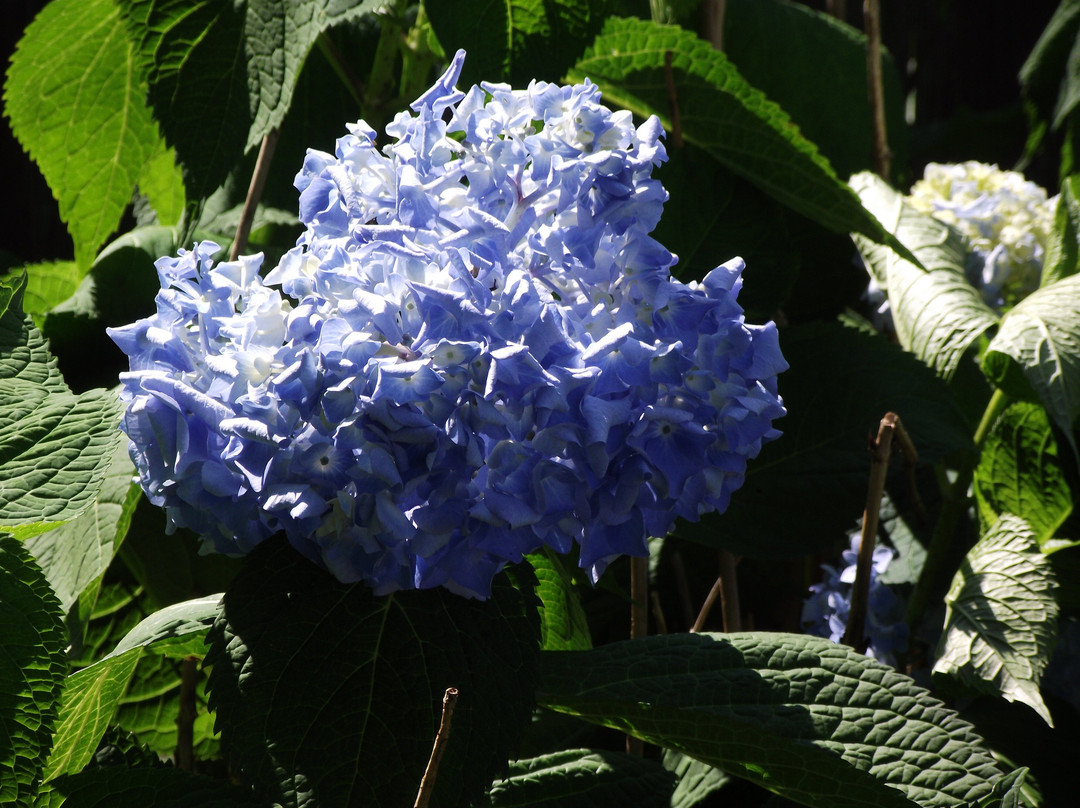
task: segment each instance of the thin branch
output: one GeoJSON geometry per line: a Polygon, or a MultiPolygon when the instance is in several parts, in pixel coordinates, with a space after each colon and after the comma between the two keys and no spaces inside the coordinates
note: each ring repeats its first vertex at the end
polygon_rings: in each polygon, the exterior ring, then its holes
{"type": "Polygon", "coordinates": [[[830,15],[842,21],[846,21],[847,11],[847,0],[826,0],[826,12],[830,15]]]}
{"type": "Polygon", "coordinates": [[[692,625],[694,620],[693,605],[685,565],[679,550],[674,550],[671,555],[671,566],[676,582],[676,587],[683,612],[684,625],[692,625]]]}
{"type": "Polygon", "coordinates": [[[874,154],[873,161],[875,172],[888,183],[891,169],[891,152],[888,146],[885,116],[883,78],[881,67],[881,33],[879,0],[864,0],[864,15],[867,40],[867,72],[869,103],[872,117],[874,154]]]}
{"type": "Polygon", "coordinates": [[[235,260],[245,250],[258,203],[264,188],[280,133],[278,129],[273,129],[265,135],[262,141],[256,163],[230,253],[230,260],[235,260]]]}
{"type": "Polygon", "coordinates": [[[178,714],[176,721],[177,729],[177,744],[174,755],[174,762],[178,769],[189,771],[194,771],[194,724],[196,716],[196,695],[198,675],[198,660],[194,657],[186,657],[181,664],[181,684],[178,714]]]}
{"type": "Polygon", "coordinates": [[[895,413],[889,412],[881,420],[877,437],[870,440],[871,468],[862,523],[862,527],[848,621],[842,642],[863,654],[867,646],[865,632],[871,571],[881,504],[894,435],[899,419],[895,413]]]}
{"type": "Polygon", "coordinates": [[[452,716],[459,692],[455,687],[446,688],[444,695],[442,711],[440,723],[428,763],[421,781],[420,787],[413,808],[427,808],[433,795],[438,770],[450,733],[452,716]]]}
{"type": "Polygon", "coordinates": [[[719,573],[716,581],[710,591],[690,631],[694,633],[701,631],[717,599],[720,600],[724,633],[741,631],[741,616],[736,571],[737,557],[728,551],[718,550],[719,573]]]}
{"type": "Polygon", "coordinates": [[[726,0],[706,0],[702,5],[702,34],[704,39],[709,42],[717,50],[723,51],[723,30],[726,11],[726,0]]]}
{"type": "Polygon", "coordinates": [[[657,633],[663,635],[668,633],[668,629],[666,619],[658,593],[654,589],[650,593],[650,601],[652,609],[653,618],[656,625],[657,633]]]}

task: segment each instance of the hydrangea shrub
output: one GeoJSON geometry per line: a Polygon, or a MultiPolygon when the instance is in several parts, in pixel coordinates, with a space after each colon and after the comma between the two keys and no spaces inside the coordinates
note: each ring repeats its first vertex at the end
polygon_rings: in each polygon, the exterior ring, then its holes
{"type": "Polygon", "coordinates": [[[129,357],[131,371],[123,375],[124,428],[142,487],[175,526],[193,529],[215,551],[241,555],[281,530],[298,551],[345,582],[364,580],[378,593],[441,586],[467,596],[487,598],[494,574],[544,545],[563,553],[578,545],[581,565],[595,580],[618,555],[647,555],[646,537],[666,535],[676,520],[724,510],[744,477],[747,460],[779,434],[772,422],[784,414],[776,377],[785,367],[774,324],[749,325],[737,301],[744,263],[734,258],[697,282],[683,283],[670,276],[676,257],[651,237],[667,194],[651,171],[666,159],[657,117],[635,127],[629,113],[604,108],[592,83],[564,87],[534,80],[525,91],[487,82],[463,92],[454,88],[465,57],[460,50],[444,76],[388,126],[386,146],[362,120],[337,142],[335,154],[310,150],[296,181],[305,233],[264,278],[259,255],[216,263],[217,244],[205,242],[157,262],[161,286],[155,315],[109,333],[129,357]]]}

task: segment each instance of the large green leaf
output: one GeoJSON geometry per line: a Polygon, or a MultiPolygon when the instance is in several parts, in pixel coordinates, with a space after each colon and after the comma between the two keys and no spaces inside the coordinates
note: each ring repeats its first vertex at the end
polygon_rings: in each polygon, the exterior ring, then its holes
{"type": "Polygon", "coordinates": [[[252,796],[250,791],[221,779],[198,775],[170,767],[150,768],[130,768],[123,766],[108,766],[62,777],[53,783],[55,793],[48,807],[81,808],[236,808],[269,807],[252,796]]]}
{"type": "Polygon", "coordinates": [[[217,713],[222,745],[234,766],[265,798],[285,805],[403,805],[414,798],[434,742],[444,691],[454,686],[461,692],[436,785],[435,801],[449,806],[481,797],[529,722],[539,653],[539,625],[534,598],[499,576],[488,601],[468,600],[442,588],[375,596],[365,583],[344,585],[300,556],[282,540],[269,540],[247,557],[244,569],[225,593],[223,614],[211,633],[209,654],[211,706],[217,713]]]}
{"type": "Polygon", "coordinates": [[[1072,429],[1080,410],[1080,276],[1073,275],[1038,290],[1023,300],[1003,317],[999,331],[990,342],[983,361],[983,368],[989,378],[1015,397],[1028,397],[1032,390],[1054,422],[1063,431],[1075,453],[1077,449],[1072,429]],[[1018,370],[1026,384],[1018,382],[1018,370]]]}
{"type": "Polygon", "coordinates": [[[145,649],[149,653],[174,657],[201,657],[204,652],[203,640],[220,611],[220,594],[168,606],[149,616],[128,632],[112,651],[101,660],[68,677],[64,689],[63,702],[52,751],[46,771],[46,779],[79,772],[90,760],[108,726],[113,722],[145,649]]]}
{"type": "MultiPolygon", "coordinates": [[[[724,17],[724,52],[747,80],[785,110],[807,139],[816,145],[842,178],[873,167],[873,128],[866,76],[866,35],[830,15],[804,5],[777,0],[728,0],[724,17]]],[[[897,69],[891,58],[884,52],[881,59],[887,132],[895,166],[904,164],[907,150],[902,93],[897,69]]]]}
{"type": "Polygon", "coordinates": [[[31,806],[41,783],[44,764],[49,749],[66,667],[65,634],[59,605],[42,573],[22,544],[6,534],[0,534],[0,692],[0,805],[31,806]]]}
{"type": "Polygon", "coordinates": [[[670,134],[673,125],[665,71],[665,55],[671,53],[671,72],[677,94],[683,138],[788,207],[836,232],[859,232],[877,241],[891,238],[846,185],[838,179],[830,164],[791,122],[786,113],[745,81],[722,53],[682,28],[654,24],[643,20],[611,18],[589,50],[569,73],[569,79],[579,83],[587,77],[599,86],[607,103],[626,108],[641,116],[657,115],[670,134]]]}
{"type": "Polygon", "coordinates": [[[426,0],[425,9],[441,45],[450,55],[459,48],[467,48],[469,55],[463,70],[463,83],[471,84],[483,81],[508,81],[522,87],[532,79],[558,80],[581,55],[599,31],[606,16],[608,0],[564,0],[554,3],[537,0],[506,0],[502,2],[477,4],[463,14],[461,4],[455,0],[426,0]]]}
{"type": "Polygon", "coordinates": [[[56,362],[40,332],[14,306],[0,318],[0,525],[8,526],[21,539],[79,515],[92,504],[108,470],[115,447],[121,438],[118,426],[121,408],[115,391],[93,390],[77,396],[69,392],[56,366],[56,362]]]}
{"type": "Polygon", "coordinates": [[[1074,502],[1070,484],[1063,468],[1054,434],[1044,409],[1030,402],[1017,402],[1010,406],[995,423],[984,444],[974,478],[974,489],[982,523],[987,528],[1005,514],[1021,514],[1032,530],[1039,545],[1043,547],[1073,510],[1074,502]]]}
{"type": "Polygon", "coordinates": [[[887,294],[898,339],[902,346],[947,378],[953,375],[966,350],[999,319],[965,277],[966,248],[960,234],[933,217],[918,211],[905,202],[902,196],[874,174],[860,173],[851,178],[851,184],[866,206],[888,230],[918,258],[923,267],[916,266],[889,248],[857,236],[856,243],[871,273],[887,294]]]}
{"type": "Polygon", "coordinates": [[[117,8],[113,0],[55,0],[46,6],[26,31],[13,58],[5,86],[5,109],[17,138],[39,166],[60,206],[60,214],[74,240],[76,262],[85,273],[102,243],[115,231],[144,165],[160,139],[146,103],[146,93],[117,8]]]}
{"type": "Polygon", "coordinates": [[[122,439],[116,442],[108,469],[95,499],[88,509],[78,517],[43,535],[26,539],[26,545],[43,569],[65,612],[69,610],[85,589],[99,579],[111,562],[124,537],[141,494],[138,484],[133,482],[134,468],[128,454],[127,441],[122,439]]]}
{"type": "Polygon", "coordinates": [[[533,758],[512,762],[507,775],[494,783],[489,793],[492,808],[526,808],[530,806],[545,806],[549,808],[607,808],[618,805],[631,805],[637,808],[671,808],[670,798],[676,785],[676,777],[658,763],[624,753],[603,750],[569,749],[533,758]]]}
{"type": "Polygon", "coordinates": [[[707,515],[698,523],[680,523],[675,530],[679,536],[756,558],[797,557],[829,547],[848,532],[864,506],[870,462],[866,449],[867,435],[876,433],[881,418],[889,411],[898,413],[918,452],[921,464],[974,453],[970,427],[959,410],[948,386],[924,365],[881,335],[834,323],[788,327],[781,332],[781,348],[791,367],[781,375],[778,385],[789,413],[776,424],[784,433],[748,463],[745,484],[733,495],[729,509],[720,516],[707,515]]]}
{"type": "Polygon", "coordinates": [[[566,569],[559,556],[546,548],[526,557],[536,575],[538,583],[535,593],[540,597],[541,647],[545,650],[584,650],[592,647],[588,624],[580,596],[574,588],[571,574],[566,569]]]}
{"type": "Polygon", "coordinates": [[[1056,581],[1048,559],[1041,553],[1030,525],[1022,519],[1007,513],[993,524],[968,555],[954,579],[945,600],[947,606],[945,629],[938,646],[934,673],[956,679],[968,688],[1030,705],[1050,726],[1053,722],[1039,692],[1039,682],[1052,653],[1056,638],[1058,607],[1054,597],[1056,581]]]}
{"type": "Polygon", "coordinates": [[[765,634],[699,634],[663,635],[611,644],[590,651],[544,652],[539,703],[680,751],[810,806],[962,806],[989,793],[1000,774],[993,758],[970,726],[906,677],[841,645],[805,635],[765,634]]]}
{"type": "Polygon", "coordinates": [[[136,54],[149,81],[149,99],[169,146],[173,146],[183,168],[188,199],[203,198],[220,185],[245,151],[259,144],[265,135],[281,125],[289,109],[299,72],[317,36],[334,24],[375,11],[383,4],[380,0],[242,0],[225,3],[215,0],[118,0],[134,41],[136,54]]]}

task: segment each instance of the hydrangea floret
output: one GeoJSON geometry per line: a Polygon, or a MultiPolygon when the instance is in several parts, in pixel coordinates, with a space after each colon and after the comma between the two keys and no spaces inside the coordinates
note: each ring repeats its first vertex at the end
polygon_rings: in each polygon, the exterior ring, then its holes
{"type": "MultiPolygon", "coordinates": [[[[809,597],[803,602],[802,621],[804,633],[829,639],[834,642],[841,642],[845,632],[850,612],[851,598],[856,572],[860,534],[855,532],[850,538],[850,547],[842,552],[843,567],[839,569],[830,565],[822,565],[825,576],[821,582],[811,585],[809,597]]],[[[896,651],[906,648],[909,636],[908,627],[904,620],[902,603],[890,587],[878,579],[885,573],[896,554],[893,549],[880,545],[874,548],[871,570],[865,627],[868,655],[886,664],[896,666],[896,651]]]]}
{"type": "Polygon", "coordinates": [[[206,242],[156,263],[161,283],[156,315],[109,333],[130,358],[130,372],[122,374],[125,430],[143,489],[174,526],[193,529],[215,551],[241,555],[279,531],[304,555],[345,582],[366,581],[377,593],[441,586],[467,596],[486,598],[496,572],[545,545],[562,554],[578,546],[581,565],[595,580],[618,555],[647,555],[646,537],[665,535],[676,521],[726,509],[751,457],[779,434],[772,422],[784,414],[776,377],[785,367],[774,324],[749,325],[737,303],[743,262],[736,258],[687,285],[670,276],[675,257],[651,236],[667,194],[650,172],[667,158],[655,116],[635,128],[630,113],[607,110],[595,85],[558,86],[534,80],[525,91],[486,82],[463,93],[455,88],[465,54],[459,51],[445,75],[388,126],[385,147],[363,121],[351,126],[332,154],[310,150],[296,180],[305,232],[274,269],[260,276],[261,254],[215,264],[217,245],[206,242]]]}
{"type": "Polygon", "coordinates": [[[1056,197],[1048,199],[1046,191],[1019,173],[976,161],[954,164],[927,164],[922,178],[913,185],[908,200],[914,207],[956,228],[967,240],[972,251],[972,261],[968,271],[969,279],[976,288],[980,289],[987,304],[996,308],[1013,305],[1038,288],[1047,243],[1053,224],[1056,197]]]}

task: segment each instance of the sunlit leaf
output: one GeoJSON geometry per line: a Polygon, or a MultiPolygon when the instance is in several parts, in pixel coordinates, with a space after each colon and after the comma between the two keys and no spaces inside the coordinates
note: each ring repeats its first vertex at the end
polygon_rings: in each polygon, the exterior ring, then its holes
{"type": "Polygon", "coordinates": [[[1004,515],[990,528],[970,552],[955,577],[945,600],[947,607],[944,632],[939,644],[933,673],[957,679],[968,688],[1028,704],[1051,726],[1053,722],[1039,691],[1039,682],[1049,660],[1056,640],[1058,607],[1053,594],[1057,584],[1049,561],[1040,550],[1030,525],[1016,516],[1004,515]]]}
{"type": "Polygon", "coordinates": [[[544,653],[538,698],[541,704],[679,751],[810,806],[963,806],[989,793],[1000,776],[995,760],[969,725],[906,677],[839,644],[801,634],[668,634],[611,644],[588,651],[544,653]]]}

